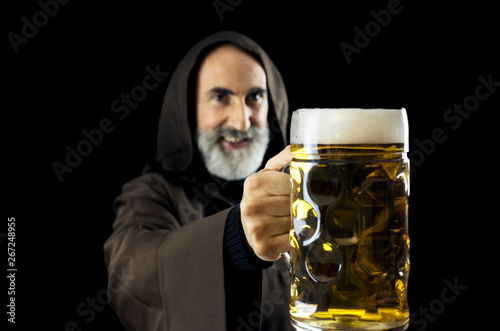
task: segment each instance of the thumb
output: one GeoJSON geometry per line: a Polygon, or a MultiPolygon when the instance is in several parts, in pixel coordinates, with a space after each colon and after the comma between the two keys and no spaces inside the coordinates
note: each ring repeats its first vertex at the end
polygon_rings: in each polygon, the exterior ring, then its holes
{"type": "Polygon", "coordinates": [[[283,167],[291,162],[293,155],[291,151],[290,146],[288,146],[279,153],[272,158],[266,163],[265,168],[267,170],[274,170],[278,171],[283,167]]]}

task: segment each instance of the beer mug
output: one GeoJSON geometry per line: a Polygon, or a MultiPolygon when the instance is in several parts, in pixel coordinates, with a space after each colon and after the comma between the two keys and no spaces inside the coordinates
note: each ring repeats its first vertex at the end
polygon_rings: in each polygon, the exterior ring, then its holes
{"type": "Polygon", "coordinates": [[[299,330],[404,330],[408,327],[409,313],[407,294],[409,267],[408,203],[409,193],[408,132],[406,109],[299,109],[292,114],[291,133],[291,146],[293,157],[290,168],[292,186],[291,199],[292,229],[290,233],[291,292],[290,313],[293,325],[299,330]]]}

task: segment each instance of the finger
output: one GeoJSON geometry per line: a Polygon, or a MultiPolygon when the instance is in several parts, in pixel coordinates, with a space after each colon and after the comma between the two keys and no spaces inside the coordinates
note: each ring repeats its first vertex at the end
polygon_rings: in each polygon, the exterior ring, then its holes
{"type": "Polygon", "coordinates": [[[276,237],[277,245],[278,246],[276,246],[279,253],[281,256],[281,253],[290,252],[291,245],[290,244],[289,234],[287,231],[287,233],[276,237]]]}
{"type": "Polygon", "coordinates": [[[255,253],[263,260],[268,261],[275,261],[281,257],[281,253],[288,252],[290,251],[289,234],[283,234],[269,238],[267,245],[265,245],[266,249],[255,253]]]}
{"type": "Polygon", "coordinates": [[[290,231],[292,227],[291,222],[290,215],[286,215],[288,216],[275,217],[274,220],[273,228],[272,232],[274,236],[277,236],[286,235],[288,239],[290,231]]]}
{"type": "Polygon", "coordinates": [[[272,158],[266,163],[265,169],[270,170],[274,170],[278,171],[283,167],[291,162],[293,156],[291,152],[290,146],[286,146],[282,151],[272,158]]]}
{"type": "Polygon", "coordinates": [[[266,198],[262,203],[261,206],[261,212],[267,215],[279,217],[283,216],[288,218],[288,224],[290,221],[290,201],[289,196],[274,196],[266,198]]]}
{"type": "Polygon", "coordinates": [[[290,196],[290,175],[280,172],[263,169],[259,173],[253,174],[246,179],[244,183],[244,189],[243,196],[249,196],[258,194],[264,196],[273,196],[277,195],[282,196],[290,196]]]}
{"type": "Polygon", "coordinates": [[[264,184],[263,188],[269,195],[278,196],[285,196],[289,197],[291,188],[290,175],[285,173],[272,171],[267,171],[269,172],[262,173],[264,184]]]}
{"type": "Polygon", "coordinates": [[[254,219],[250,224],[245,224],[244,231],[246,227],[246,233],[253,239],[250,241],[257,243],[269,243],[269,240],[277,236],[285,235],[289,236],[290,231],[291,227],[290,216],[274,216],[268,215],[265,220],[254,219]]]}

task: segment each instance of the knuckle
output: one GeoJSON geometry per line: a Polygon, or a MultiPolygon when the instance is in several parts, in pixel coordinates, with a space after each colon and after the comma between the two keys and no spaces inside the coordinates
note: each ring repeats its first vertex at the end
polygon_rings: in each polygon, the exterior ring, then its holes
{"type": "Polygon", "coordinates": [[[245,219],[250,216],[250,217],[255,215],[258,214],[258,209],[259,211],[258,205],[254,199],[245,199],[240,202],[240,209],[241,211],[242,219],[245,218],[245,219]]]}
{"type": "Polygon", "coordinates": [[[250,236],[251,237],[253,242],[260,244],[263,242],[263,231],[262,226],[259,225],[254,222],[251,222],[248,227],[248,236],[250,236]]]}
{"type": "Polygon", "coordinates": [[[247,191],[253,191],[259,188],[260,186],[260,179],[258,175],[259,174],[253,174],[248,177],[247,178],[244,183],[244,190],[247,191]]]}
{"type": "Polygon", "coordinates": [[[292,227],[292,221],[290,216],[287,216],[283,217],[281,222],[280,223],[280,227],[283,233],[289,233],[292,227]]]}
{"type": "Polygon", "coordinates": [[[273,245],[267,241],[266,241],[262,243],[262,250],[263,254],[268,255],[272,255],[275,249],[274,245],[273,245]]]}
{"type": "Polygon", "coordinates": [[[260,240],[253,251],[259,256],[267,256],[274,255],[274,254],[276,250],[275,246],[268,240],[260,240]]]}
{"type": "Polygon", "coordinates": [[[256,245],[256,247],[254,249],[254,253],[259,257],[262,259],[263,259],[267,260],[269,256],[273,255],[273,254],[267,244],[263,243],[260,244],[262,245],[256,245]]]}
{"type": "Polygon", "coordinates": [[[259,254],[256,252],[260,252],[261,248],[261,241],[259,240],[259,236],[258,236],[254,233],[252,228],[248,228],[250,229],[246,229],[245,234],[246,239],[249,245],[251,246],[254,253],[259,254]]]}

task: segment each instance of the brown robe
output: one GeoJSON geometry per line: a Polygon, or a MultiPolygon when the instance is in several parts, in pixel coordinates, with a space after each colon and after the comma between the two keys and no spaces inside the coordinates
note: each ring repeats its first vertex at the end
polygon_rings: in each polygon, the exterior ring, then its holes
{"type": "Polygon", "coordinates": [[[111,235],[104,245],[105,259],[109,275],[108,291],[110,304],[127,330],[292,330],[289,320],[289,272],[283,262],[279,260],[265,270],[237,270],[227,259],[224,243],[226,222],[229,212],[241,197],[234,194],[234,184],[209,175],[200,160],[196,146],[193,142],[195,123],[193,94],[196,75],[200,62],[209,51],[222,43],[231,43],[245,50],[259,60],[267,74],[270,107],[268,121],[272,136],[265,160],[279,152],[285,146],[288,111],[288,105],[285,87],[278,71],[265,52],[249,38],[234,32],[221,32],[210,36],[193,47],[179,64],[171,79],[163,104],[159,124],[157,157],[146,166],[142,175],[125,184],[121,194],[115,201],[116,217],[111,235]]]}

